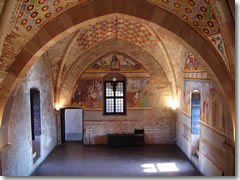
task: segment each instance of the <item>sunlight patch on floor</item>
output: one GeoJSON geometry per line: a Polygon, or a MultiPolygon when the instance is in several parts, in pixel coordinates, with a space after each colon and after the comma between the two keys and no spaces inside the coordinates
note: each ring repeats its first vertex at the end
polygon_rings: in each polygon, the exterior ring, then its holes
{"type": "Polygon", "coordinates": [[[143,169],[144,167],[143,172],[148,173],[164,172],[178,172],[179,170],[176,165],[175,163],[157,163],[155,164],[152,163],[148,164],[143,164],[142,167],[143,169]]]}

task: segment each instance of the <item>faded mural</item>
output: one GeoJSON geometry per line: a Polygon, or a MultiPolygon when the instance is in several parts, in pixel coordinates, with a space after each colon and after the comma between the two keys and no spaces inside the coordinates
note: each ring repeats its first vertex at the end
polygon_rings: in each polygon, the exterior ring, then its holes
{"type": "MultiPolygon", "coordinates": [[[[114,72],[127,73],[146,73],[146,71],[142,65],[133,59],[119,52],[111,52],[94,61],[85,71],[84,73],[97,73],[95,72],[102,73],[114,72]]],[[[104,104],[103,93],[104,81],[98,78],[94,79],[82,79],[80,78],[77,83],[72,97],[72,105],[94,110],[95,109],[102,110],[104,104]]],[[[148,89],[148,85],[150,81],[148,78],[128,78],[126,82],[126,102],[127,108],[133,109],[150,108],[149,102],[149,98],[151,94],[148,89]]]]}
{"type": "Polygon", "coordinates": [[[141,64],[137,62],[133,59],[121,53],[116,52],[112,52],[98,59],[92,64],[90,66],[85,72],[107,72],[111,71],[130,72],[146,72],[146,71],[141,64]]]}
{"type": "Polygon", "coordinates": [[[196,59],[192,53],[189,53],[185,63],[184,72],[188,72],[188,71],[192,72],[193,71],[205,71],[204,67],[200,64],[200,62],[196,59]]]}
{"type": "MultiPolygon", "coordinates": [[[[72,99],[72,104],[75,105],[79,106],[83,108],[100,109],[104,108],[103,107],[103,82],[104,81],[95,79],[87,80],[83,80],[79,79],[77,83],[72,99]]],[[[126,96],[127,108],[149,108],[149,98],[151,94],[147,89],[147,85],[149,84],[149,80],[147,79],[128,79],[126,84],[127,88],[126,96]]]]}
{"type": "Polygon", "coordinates": [[[78,80],[73,96],[72,101],[73,106],[74,105],[77,105],[83,108],[102,108],[103,106],[102,89],[102,80],[80,80],[82,79],[78,80]]]}
{"type": "Polygon", "coordinates": [[[220,97],[217,96],[216,90],[213,86],[211,81],[204,81],[188,80],[184,80],[184,85],[183,100],[183,108],[184,112],[191,116],[191,95],[193,90],[199,90],[200,92],[200,99],[201,104],[200,113],[200,119],[201,121],[206,123],[219,130],[224,132],[225,130],[224,118],[223,103],[220,97]]]}
{"type": "Polygon", "coordinates": [[[183,111],[190,116],[191,116],[191,104],[192,100],[191,99],[192,91],[195,90],[199,90],[200,92],[201,105],[200,112],[200,120],[217,129],[224,132],[225,126],[224,122],[223,103],[225,102],[222,102],[221,97],[218,97],[216,90],[212,83],[210,78],[204,68],[200,63],[193,55],[194,54],[190,53],[189,54],[186,60],[184,70],[184,80],[183,103],[183,111]]]}
{"type": "Polygon", "coordinates": [[[151,95],[152,94],[148,91],[147,87],[150,81],[149,79],[128,79],[127,84],[127,107],[130,108],[146,108],[150,107],[149,104],[149,98],[151,95]]]}
{"type": "Polygon", "coordinates": [[[204,68],[200,63],[193,55],[192,53],[189,53],[185,63],[184,70],[184,79],[188,79],[205,80],[210,80],[210,78],[204,68]]]}

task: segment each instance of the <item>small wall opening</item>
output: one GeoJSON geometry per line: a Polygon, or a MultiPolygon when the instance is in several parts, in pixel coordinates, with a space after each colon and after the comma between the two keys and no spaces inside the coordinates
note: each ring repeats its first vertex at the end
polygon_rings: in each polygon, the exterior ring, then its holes
{"type": "Polygon", "coordinates": [[[200,108],[201,104],[200,100],[200,92],[197,90],[193,90],[192,95],[191,112],[191,128],[192,140],[191,153],[194,157],[199,158],[199,149],[200,131],[200,108]]]}
{"type": "Polygon", "coordinates": [[[41,155],[41,146],[40,148],[41,143],[40,139],[41,135],[41,122],[40,105],[40,91],[36,89],[31,89],[30,91],[30,95],[31,113],[31,122],[32,138],[33,162],[34,164],[41,155]]]}

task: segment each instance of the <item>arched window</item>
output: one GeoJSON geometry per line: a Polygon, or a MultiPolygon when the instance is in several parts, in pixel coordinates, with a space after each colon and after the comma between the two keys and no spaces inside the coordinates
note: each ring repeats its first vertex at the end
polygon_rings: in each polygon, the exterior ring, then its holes
{"type": "Polygon", "coordinates": [[[125,94],[125,83],[126,79],[123,75],[116,73],[112,73],[107,75],[104,77],[104,114],[126,114],[125,94]]]}

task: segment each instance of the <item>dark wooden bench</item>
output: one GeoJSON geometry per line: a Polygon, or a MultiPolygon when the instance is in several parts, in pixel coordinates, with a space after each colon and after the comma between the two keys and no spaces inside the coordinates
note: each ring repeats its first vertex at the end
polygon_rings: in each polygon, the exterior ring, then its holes
{"type": "Polygon", "coordinates": [[[136,144],[144,144],[144,129],[135,129],[134,135],[135,133],[135,138],[136,144]]]}
{"type": "Polygon", "coordinates": [[[136,144],[144,144],[144,129],[135,129],[134,132],[134,134],[107,134],[108,144],[110,146],[132,146],[136,144]]]}
{"type": "Polygon", "coordinates": [[[108,141],[108,145],[111,146],[131,146],[135,145],[135,134],[109,134],[107,135],[108,141]]]}

